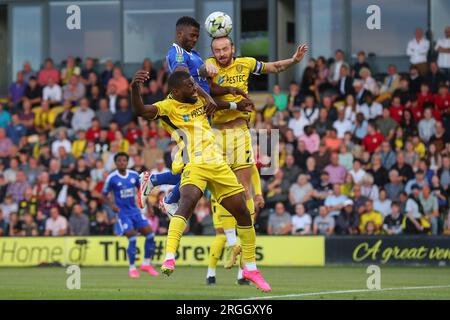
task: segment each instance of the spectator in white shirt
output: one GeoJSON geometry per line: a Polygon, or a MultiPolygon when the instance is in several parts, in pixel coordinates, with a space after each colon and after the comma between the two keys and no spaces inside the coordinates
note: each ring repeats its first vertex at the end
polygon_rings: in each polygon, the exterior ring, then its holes
{"type": "Polygon", "coordinates": [[[423,119],[419,121],[418,128],[420,138],[426,143],[428,143],[430,139],[435,133],[436,121],[433,117],[432,111],[431,108],[425,108],[424,113],[424,117],[423,119]]]}
{"type": "Polygon", "coordinates": [[[43,89],[43,99],[48,101],[51,105],[56,105],[60,103],[62,99],[62,89],[59,85],[55,83],[54,78],[50,77],[47,84],[43,89]]]}
{"type": "Polygon", "coordinates": [[[351,132],[352,130],[352,123],[348,120],[346,118],[346,110],[343,108],[339,108],[338,111],[338,119],[333,123],[333,127],[337,130],[337,137],[341,139],[343,139],[346,132],[351,132]]]}
{"type": "Polygon", "coordinates": [[[356,111],[357,109],[357,113],[363,113],[364,117],[366,120],[370,120],[375,119],[382,116],[383,112],[383,106],[379,103],[375,101],[374,102],[373,94],[369,93],[365,96],[365,103],[361,105],[357,106],[356,111]]]}
{"type": "Polygon", "coordinates": [[[46,222],[45,231],[45,235],[48,236],[62,236],[66,235],[68,226],[68,223],[66,218],[60,215],[58,207],[54,207],[50,209],[50,217],[46,222]]]}
{"type": "Polygon", "coordinates": [[[71,153],[71,143],[67,138],[67,134],[65,129],[61,128],[58,133],[58,138],[52,144],[51,148],[53,156],[57,158],[59,155],[59,148],[63,146],[66,151],[66,153],[71,153]]]}
{"type": "Polygon", "coordinates": [[[439,53],[438,58],[438,64],[440,68],[443,72],[445,72],[447,77],[450,77],[450,26],[448,26],[445,30],[445,38],[438,39],[437,44],[436,42],[435,50],[439,53]]]}
{"type": "Polygon", "coordinates": [[[387,197],[387,193],[384,189],[380,189],[379,192],[379,199],[375,201],[374,200],[373,206],[374,204],[374,210],[381,213],[382,214],[384,218],[392,213],[392,201],[388,198],[387,197]]]}
{"type": "Polygon", "coordinates": [[[293,115],[294,117],[289,120],[288,127],[293,130],[294,136],[297,138],[301,137],[304,133],[304,127],[309,124],[306,118],[301,117],[301,110],[299,107],[295,107],[293,111],[293,115]]]}
{"type": "Polygon", "coordinates": [[[427,55],[430,48],[430,42],[424,37],[424,33],[421,28],[417,28],[415,34],[415,38],[409,41],[407,48],[407,54],[410,58],[411,65],[416,66],[422,76],[426,75],[428,70],[427,59],[427,55]]]}
{"type": "Polygon", "coordinates": [[[362,170],[361,161],[358,159],[354,159],[353,164],[352,170],[349,171],[349,173],[352,177],[354,182],[354,184],[361,184],[365,175],[366,175],[366,172],[363,168],[362,170]]]}
{"type": "Polygon", "coordinates": [[[80,105],[79,109],[74,112],[74,115],[71,122],[72,128],[75,132],[81,130],[86,131],[90,128],[92,124],[92,120],[95,116],[95,112],[91,109],[89,107],[89,101],[85,98],[84,98],[80,100],[80,105]]]}
{"type": "Polygon", "coordinates": [[[292,234],[295,235],[307,235],[311,233],[311,228],[312,220],[310,215],[306,213],[305,214],[305,209],[303,205],[301,204],[297,204],[295,208],[295,213],[296,213],[292,218],[292,234]]]}
{"type": "Polygon", "coordinates": [[[359,73],[362,81],[363,81],[363,85],[365,89],[366,89],[374,95],[376,96],[379,95],[380,88],[379,88],[378,84],[374,78],[372,76],[370,69],[366,68],[362,68],[359,73]]]}

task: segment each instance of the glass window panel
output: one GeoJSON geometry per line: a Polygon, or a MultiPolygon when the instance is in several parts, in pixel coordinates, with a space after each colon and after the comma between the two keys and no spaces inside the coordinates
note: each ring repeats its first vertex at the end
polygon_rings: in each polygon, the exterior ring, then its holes
{"type": "Polygon", "coordinates": [[[51,2],[49,14],[50,16],[50,53],[52,57],[57,63],[65,59],[70,55],[76,57],[84,58],[89,56],[103,60],[107,58],[111,58],[115,61],[120,59],[120,2],[116,0],[112,1],[68,2],[51,2]],[[81,30],[69,30],[66,25],[66,21],[69,16],[66,12],[68,6],[73,4],[79,5],[81,13],[81,30]]]}
{"type": "Polygon", "coordinates": [[[374,53],[379,56],[405,56],[408,41],[414,37],[414,32],[416,27],[427,28],[427,1],[419,0],[351,0],[352,10],[352,54],[355,54],[362,49],[368,53],[374,53]],[[378,5],[381,9],[381,30],[369,30],[366,26],[366,21],[369,16],[366,12],[368,5],[378,5]]]}
{"type": "Polygon", "coordinates": [[[326,56],[324,57],[334,56],[334,51],[338,49],[346,49],[344,46],[344,27],[345,27],[343,18],[344,14],[344,0],[315,0],[311,2],[312,18],[312,35],[311,44],[314,56],[326,56]]]}
{"type": "Polygon", "coordinates": [[[175,35],[175,24],[179,17],[184,15],[195,16],[194,0],[169,0],[161,1],[153,0],[141,1],[142,0],[133,1],[129,0],[124,2],[124,62],[129,63],[141,63],[145,58],[149,58],[154,61],[160,60],[164,58],[170,45],[173,43],[175,35]]]}
{"type": "Polygon", "coordinates": [[[12,6],[12,32],[11,36],[12,42],[12,72],[14,80],[16,72],[22,69],[22,66],[25,61],[29,61],[34,70],[39,70],[42,59],[42,6],[20,6],[12,6]]]}
{"type": "Polygon", "coordinates": [[[444,33],[444,29],[448,26],[450,26],[450,1],[446,0],[432,0],[431,3],[431,22],[434,40],[440,39],[445,37],[444,33]]]}

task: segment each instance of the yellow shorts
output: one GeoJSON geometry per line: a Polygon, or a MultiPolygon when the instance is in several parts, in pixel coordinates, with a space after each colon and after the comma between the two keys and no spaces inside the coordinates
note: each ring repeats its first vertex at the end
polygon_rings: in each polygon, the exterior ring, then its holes
{"type": "Polygon", "coordinates": [[[207,187],[208,188],[219,204],[224,199],[239,193],[244,192],[244,188],[238,181],[234,173],[226,163],[223,162],[218,164],[214,164],[202,163],[204,164],[189,163],[185,165],[181,178],[180,190],[185,185],[191,184],[197,186],[203,193],[207,187]]]}
{"type": "Polygon", "coordinates": [[[231,168],[234,171],[246,168],[252,167],[255,162],[253,152],[251,135],[247,126],[240,126],[238,127],[218,130],[221,134],[218,138],[218,143],[222,148],[224,160],[231,168]]]}

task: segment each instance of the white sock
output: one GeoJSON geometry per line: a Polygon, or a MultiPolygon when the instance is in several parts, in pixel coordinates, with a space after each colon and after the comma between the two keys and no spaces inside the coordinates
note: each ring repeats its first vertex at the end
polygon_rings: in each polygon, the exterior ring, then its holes
{"type": "Polygon", "coordinates": [[[238,268],[238,274],[237,278],[238,280],[243,278],[242,272],[244,271],[239,267],[238,268]]]}
{"type": "Polygon", "coordinates": [[[237,244],[237,240],[236,231],[235,229],[227,229],[225,230],[224,230],[227,240],[227,246],[233,246],[237,244]]]}
{"type": "Polygon", "coordinates": [[[209,268],[208,266],[207,278],[210,277],[215,277],[216,275],[216,269],[214,268],[209,268]]]}
{"type": "Polygon", "coordinates": [[[137,269],[136,268],[134,264],[132,265],[130,265],[129,270],[130,271],[137,269]]]}
{"type": "Polygon", "coordinates": [[[256,263],[257,262],[245,262],[245,266],[248,271],[255,271],[257,270],[256,263]]]}
{"type": "Polygon", "coordinates": [[[175,260],[175,255],[172,253],[166,253],[165,260],[175,260]]]}
{"type": "Polygon", "coordinates": [[[147,266],[150,265],[150,259],[144,259],[143,264],[143,265],[147,266]]]}

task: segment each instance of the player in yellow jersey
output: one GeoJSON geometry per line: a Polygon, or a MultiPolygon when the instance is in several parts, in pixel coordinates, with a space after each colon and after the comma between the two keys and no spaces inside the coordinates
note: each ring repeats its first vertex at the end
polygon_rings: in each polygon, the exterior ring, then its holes
{"type": "MultiPolygon", "coordinates": [[[[259,206],[263,205],[264,201],[260,191],[260,180],[254,161],[249,124],[252,112],[236,110],[237,104],[245,97],[227,94],[214,98],[218,102],[229,102],[234,110],[222,110],[215,112],[212,122],[214,128],[220,131],[218,143],[222,145],[223,156],[245,188],[246,201],[248,209],[253,217],[255,212],[255,206],[252,195],[252,187],[259,190],[255,194],[259,206]]],[[[240,89],[248,94],[248,81],[251,74],[259,75],[269,73],[278,73],[300,62],[305,55],[308,49],[307,45],[300,45],[297,49],[292,58],[278,61],[265,63],[250,57],[234,57],[235,51],[234,44],[229,36],[212,39],[211,48],[214,56],[206,61],[218,68],[218,74],[212,78],[213,83],[222,86],[232,86],[240,89]]],[[[206,283],[210,285],[215,284],[215,269],[226,243],[225,268],[231,268],[234,264],[240,251],[235,232],[236,224],[233,214],[229,212],[212,198],[213,218],[216,231],[216,237],[211,247],[206,283]]],[[[242,270],[238,272],[238,284],[247,284],[242,279],[242,270]]]]}
{"type": "Polygon", "coordinates": [[[175,255],[188,220],[192,215],[194,208],[207,187],[215,197],[216,201],[233,214],[237,222],[237,228],[242,247],[242,254],[245,267],[243,277],[252,282],[263,291],[271,291],[270,287],[256,267],[256,236],[249,211],[246,207],[244,189],[237,179],[233,172],[223,159],[221,151],[215,142],[215,137],[208,120],[207,113],[215,110],[207,110],[208,104],[204,98],[198,96],[196,83],[187,71],[176,71],[171,74],[168,83],[171,94],[166,99],[151,105],[143,105],[139,87],[149,78],[149,73],[145,71],[138,71],[135,75],[132,82],[132,105],[137,115],[149,120],[160,118],[171,126],[177,132],[173,136],[178,142],[183,139],[183,153],[187,160],[181,176],[179,207],[170,221],[166,244],[166,253],[165,260],[161,268],[162,273],[169,275],[175,270],[175,255]]]}

